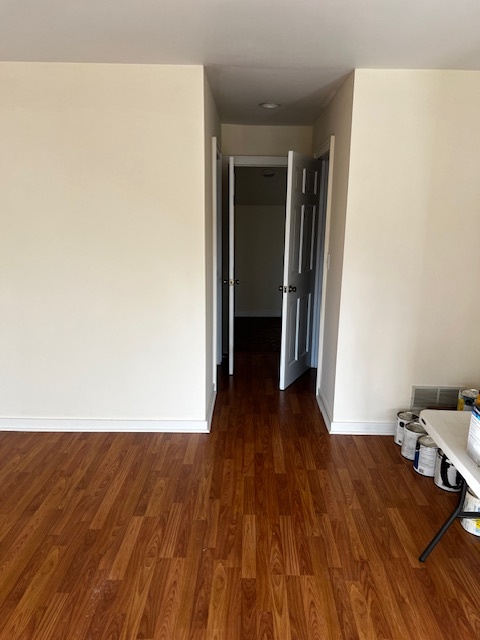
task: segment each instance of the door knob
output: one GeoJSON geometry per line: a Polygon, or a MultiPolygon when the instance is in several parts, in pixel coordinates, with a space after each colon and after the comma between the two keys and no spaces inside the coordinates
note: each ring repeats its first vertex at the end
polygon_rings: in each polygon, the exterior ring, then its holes
{"type": "Polygon", "coordinates": [[[282,285],[279,285],[278,290],[283,293],[283,292],[287,292],[287,287],[282,285]]]}
{"type": "Polygon", "coordinates": [[[294,286],[289,286],[288,291],[291,292],[296,292],[296,287],[294,286]]]}

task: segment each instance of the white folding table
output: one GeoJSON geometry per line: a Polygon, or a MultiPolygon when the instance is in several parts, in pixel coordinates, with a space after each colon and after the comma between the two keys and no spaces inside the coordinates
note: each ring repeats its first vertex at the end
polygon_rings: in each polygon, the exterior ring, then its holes
{"type": "Polygon", "coordinates": [[[469,456],[466,451],[471,412],[463,411],[423,410],[420,414],[420,420],[427,432],[455,466],[462,478],[461,489],[457,506],[419,557],[420,561],[424,562],[446,531],[457,518],[480,518],[480,513],[465,512],[462,510],[467,488],[470,487],[473,492],[480,496],[480,468],[469,456]]]}

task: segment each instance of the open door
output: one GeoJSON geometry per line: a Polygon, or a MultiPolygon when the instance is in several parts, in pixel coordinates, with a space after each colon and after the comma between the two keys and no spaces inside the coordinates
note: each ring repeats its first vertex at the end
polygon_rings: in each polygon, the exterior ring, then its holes
{"type": "Polygon", "coordinates": [[[318,224],[318,200],[320,161],[290,151],[288,157],[285,241],[282,316],[282,332],[280,362],[280,389],[284,390],[310,367],[312,351],[311,328],[313,320],[313,309],[315,282],[316,240],[318,224]]]}

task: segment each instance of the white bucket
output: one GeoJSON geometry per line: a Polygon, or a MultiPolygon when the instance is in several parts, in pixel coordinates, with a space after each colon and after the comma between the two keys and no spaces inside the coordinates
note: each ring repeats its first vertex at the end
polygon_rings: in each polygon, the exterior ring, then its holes
{"type": "Polygon", "coordinates": [[[459,492],[461,489],[461,476],[455,467],[440,448],[439,450],[438,448],[436,458],[434,480],[435,485],[444,490],[451,492],[459,492]]]}
{"type": "Polygon", "coordinates": [[[475,405],[472,410],[467,442],[467,453],[475,462],[480,467],[480,406],[475,405]]]}
{"type": "Polygon", "coordinates": [[[461,389],[458,395],[457,410],[462,411],[472,411],[473,407],[477,401],[480,393],[478,389],[461,389]]]}
{"type": "MultiPolygon", "coordinates": [[[[468,488],[465,498],[463,506],[463,511],[472,512],[480,512],[480,500],[472,490],[468,488]]],[[[461,523],[464,529],[470,533],[476,536],[480,536],[480,517],[477,519],[466,519],[462,518],[461,523]]]]}
{"type": "Polygon", "coordinates": [[[403,442],[404,430],[405,425],[409,422],[418,420],[419,416],[409,411],[401,411],[397,413],[397,423],[394,436],[394,440],[395,444],[401,446],[403,442]]]}
{"type": "Polygon", "coordinates": [[[416,444],[419,437],[427,433],[419,422],[414,421],[406,424],[404,428],[404,433],[401,452],[402,456],[413,461],[415,457],[416,444]]]}
{"type": "Polygon", "coordinates": [[[415,457],[413,467],[416,472],[427,477],[434,477],[435,473],[435,466],[438,448],[435,443],[432,437],[428,435],[424,435],[419,437],[416,443],[415,457]]]}

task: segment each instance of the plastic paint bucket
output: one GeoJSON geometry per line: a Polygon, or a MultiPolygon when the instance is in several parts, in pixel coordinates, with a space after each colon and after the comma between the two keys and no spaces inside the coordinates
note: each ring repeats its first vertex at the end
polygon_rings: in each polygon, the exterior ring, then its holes
{"type": "Polygon", "coordinates": [[[455,467],[443,452],[441,449],[438,449],[436,458],[434,480],[435,485],[446,491],[453,492],[459,492],[461,489],[461,476],[455,467]]]}
{"type": "Polygon", "coordinates": [[[479,389],[461,389],[458,395],[457,410],[462,411],[472,411],[473,407],[477,400],[479,396],[479,389]]]}
{"type": "MultiPolygon", "coordinates": [[[[472,490],[468,488],[465,498],[463,506],[463,511],[474,512],[480,512],[480,500],[472,490]]],[[[464,529],[470,533],[476,536],[480,536],[480,517],[477,519],[470,519],[462,518],[461,523],[464,529]]]]}
{"type": "Polygon", "coordinates": [[[413,421],[406,424],[404,428],[404,433],[401,452],[402,456],[413,461],[415,457],[416,444],[419,437],[427,433],[420,423],[416,421],[413,421]]]}
{"type": "Polygon", "coordinates": [[[403,441],[404,433],[404,428],[407,423],[418,420],[419,416],[416,414],[409,411],[401,411],[397,413],[397,423],[394,436],[394,440],[395,444],[401,446],[403,441]]]}
{"type": "Polygon", "coordinates": [[[435,466],[438,448],[432,437],[428,435],[424,435],[419,437],[416,443],[415,457],[413,467],[416,472],[427,477],[434,477],[435,473],[435,466]]]}

